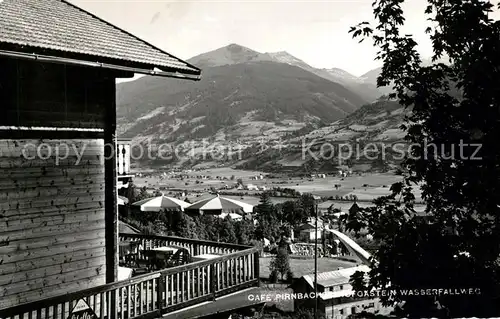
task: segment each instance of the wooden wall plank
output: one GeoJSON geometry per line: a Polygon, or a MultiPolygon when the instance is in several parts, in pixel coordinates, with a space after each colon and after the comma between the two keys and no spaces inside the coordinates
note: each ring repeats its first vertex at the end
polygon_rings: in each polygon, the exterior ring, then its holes
{"type": "Polygon", "coordinates": [[[59,274],[64,274],[78,270],[89,269],[87,268],[101,266],[102,264],[102,256],[97,256],[95,257],[91,257],[84,259],[61,263],[43,267],[37,267],[36,269],[26,270],[22,272],[17,272],[12,274],[0,275],[0,286],[7,286],[16,283],[25,282],[29,283],[31,280],[53,276],[59,274]]]}
{"type": "Polygon", "coordinates": [[[74,195],[70,197],[52,197],[52,199],[42,198],[43,199],[34,198],[30,200],[26,199],[22,200],[14,200],[7,203],[0,203],[0,210],[17,209],[33,208],[44,207],[49,207],[63,205],[69,205],[77,203],[100,202],[104,201],[104,194],[91,195],[91,194],[80,193],[74,195]]]}
{"type": "Polygon", "coordinates": [[[89,239],[71,242],[71,246],[65,243],[54,245],[49,249],[39,249],[35,251],[16,250],[9,253],[5,253],[0,259],[3,260],[2,269],[6,264],[16,262],[25,261],[29,261],[37,264],[37,259],[61,254],[62,253],[73,253],[78,251],[87,250],[91,250],[95,248],[104,247],[104,238],[91,238],[89,235],[89,239]]]}
{"type": "Polygon", "coordinates": [[[63,236],[71,232],[78,233],[103,229],[104,218],[99,218],[98,220],[90,221],[67,223],[63,223],[41,227],[37,227],[17,230],[9,230],[0,234],[0,241],[6,241],[20,243],[26,238],[29,238],[31,241],[35,239],[38,241],[47,238],[53,238],[56,236],[63,236]]]}
{"type": "Polygon", "coordinates": [[[41,257],[36,259],[36,263],[34,260],[23,260],[15,262],[5,263],[0,270],[0,276],[11,274],[16,272],[21,273],[35,269],[38,267],[44,267],[58,265],[70,261],[77,261],[95,257],[105,257],[105,250],[104,246],[100,246],[100,241],[96,248],[89,248],[73,251],[67,252],[46,257],[41,257]]]}
{"type": "Polygon", "coordinates": [[[40,237],[35,240],[31,238],[9,242],[9,245],[4,246],[0,246],[0,255],[13,253],[26,250],[47,250],[52,253],[56,250],[52,247],[57,244],[71,244],[77,241],[82,241],[89,240],[93,238],[99,238],[103,237],[104,231],[102,224],[101,226],[90,227],[77,233],[69,232],[64,235],[60,235],[54,236],[49,234],[45,237],[40,237]]]}
{"type": "Polygon", "coordinates": [[[4,210],[1,213],[3,217],[18,216],[26,216],[26,218],[30,218],[33,214],[50,213],[65,213],[69,211],[73,211],[74,212],[87,209],[101,209],[103,206],[103,204],[98,202],[90,202],[88,203],[77,203],[69,206],[65,205],[46,207],[42,207],[26,209],[19,210],[19,209],[4,210]]]}
{"type": "Polygon", "coordinates": [[[0,229],[5,229],[9,232],[20,230],[27,230],[35,228],[50,226],[88,221],[102,220],[103,219],[101,210],[94,210],[87,210],[65,213],[54,213],[50,214],[46,213],[35,216],[31,215],[29,218],[25,218],[21,215],[10,217],[5,217],[0,220],[0,229]]]}
{"type": "Polygon", "coordinates": [[[82,140],[0,140],[0,309],[23,303],[79,290],[105,283],[106,252],[105,243],[105,219],[104,140],[82,140]],[[72,151],[70,156],[61,160],[43,149],[37,154],[36,148],[44,144],[56,149],[61,143],[69,144],[72,151]]]}
{"type": "MultiPolygon", "coordinates": [[[[105,274],[100,275],[82,279],[77,281],[62,283],[47,286],[43,291],[43,299],[57,296],[61,294],[61,291],[77,291],[87,289],[85,288],[101,285],[104,280],[105,282],[105,274]]],[[[11,304],[19,304],[31,302],[31,301],[41,299],[42,294],[39,289],[33,289],[35,290],[23,292],[9,298],[0,298],[0,309],[5,308],[11,307],[11,304]]]]}

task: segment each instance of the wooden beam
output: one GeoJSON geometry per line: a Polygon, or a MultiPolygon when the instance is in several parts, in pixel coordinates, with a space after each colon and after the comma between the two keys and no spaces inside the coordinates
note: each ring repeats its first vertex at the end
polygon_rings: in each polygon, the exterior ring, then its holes
{"type": "Polygon", "coordinates": [[[67,130],[41,130],[37,129],[29,130],[2,129],[0,130],[0,139],[100,139],[104,138],[104,132],[100,131],[89,131],[67,130]]]}
{"type": "Polygon", "coordinates": [[[106,108],[106,120],[104,132],[105,172],[105,232],[106,254],[106,282],[111,283],[117,281],[118,275],[118,219],[117,196],[116,183],[117,185],[116,164],[116,102],[115,100],[116,92],[114,80],[110,77],[105,85],[109,88],[105,91],[108,96],[109,102],[106,108]]]}

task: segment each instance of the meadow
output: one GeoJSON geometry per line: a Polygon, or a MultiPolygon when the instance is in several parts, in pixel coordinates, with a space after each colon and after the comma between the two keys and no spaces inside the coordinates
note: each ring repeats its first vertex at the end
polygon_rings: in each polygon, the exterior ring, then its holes
{"type": "MultiPolygon", "coordinates": [[[[255,177],[261,175],[266,176],[264,172],[237,170],[230,168],[216,168],[183,173],[183,179],[170,176],[161,179],[157,176],[143,177],[134,177],[134,184],[140,187],[146,186],[149,190],[158,189],[167,194],[171,191],[185,191],[190,202],[210,197],[209,191],[215,189],[222,193],[227,192],[233,193],[229,197],[243,201],[253,205],[258,204],[259,200],[258,195],[260,191],[250,190],[238,190],[235,188],[238,178],[246,185],[254,185],[260,188],[272,189],[276,187],[293,189],[303,193],[310,193],[314,195],[325,197],[342,197],[355,195],[359,201],[368,203],[377,197],[389,194],[391,184],[400,180],[400,176],[388,173],[368,173],[341,178],[337,176],[327,176],[326,178],[290,177],[255,179],[255,177]],[[206,177],[204,179],[196,178],[202,175],[206,177]],[[339,185],[338,189],[334,185],[339,185]]],[[[344,209],[346,205],[352,205],[352,203],[335,201],[340,204],[339,208],[344,209]]],[[[327,209],[332,203],[320,203],[320,209],[327,209]]],[[[287,200],[287,198],[273,198],[273,202],[277,203],[287,200]]],[[[420,201],[421,191],[415,190],[416,200],[420,201]]]]}

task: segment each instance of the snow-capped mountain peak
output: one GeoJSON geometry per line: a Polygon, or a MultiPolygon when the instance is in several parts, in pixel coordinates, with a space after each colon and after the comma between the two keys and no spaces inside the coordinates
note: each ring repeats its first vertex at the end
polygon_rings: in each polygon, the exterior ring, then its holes
{"type": "Polygon", "coordinates": [[[328,69],[322,69],[326,72],[332,76],[342,81],[343,82],[349,82],[362,83],[363,81],[362,79],[358,77],[353,75],[346,71],[338,68],[332,68],[328,69]]]}
{"type": "Polygon", "coordinates": [[[303,61],[297,58],[289,53],[285,51],[279,51],[277,52],[270,52],[266,53],[271,59],[271,60],[275,62],[284,63],[295,66],[300,67],[304,69],[309,70],[313,69],[312,67],[303,61]]]}

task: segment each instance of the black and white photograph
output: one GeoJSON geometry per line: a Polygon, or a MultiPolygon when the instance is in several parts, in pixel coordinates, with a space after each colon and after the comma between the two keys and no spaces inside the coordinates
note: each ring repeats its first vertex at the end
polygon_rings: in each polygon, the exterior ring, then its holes
{"type": "Polygon", "coordinates": [[[500,1],[482,0],[0,0],[0,319],[303,319],[500,318],[500,1]]]}

